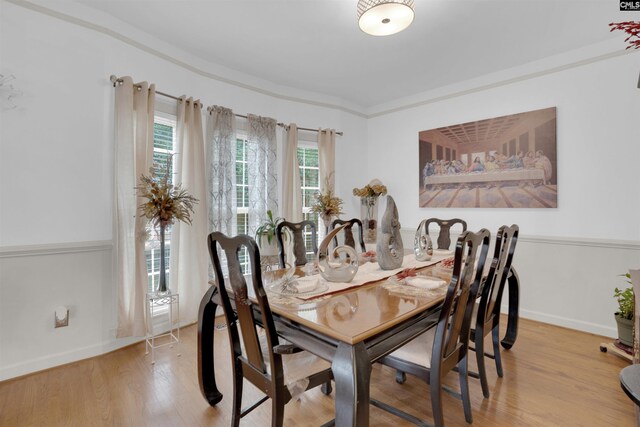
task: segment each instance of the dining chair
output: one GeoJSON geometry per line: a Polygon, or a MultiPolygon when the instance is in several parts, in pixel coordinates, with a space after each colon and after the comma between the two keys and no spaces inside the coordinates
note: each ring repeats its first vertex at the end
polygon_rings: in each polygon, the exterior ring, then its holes
{"type": "MultiPolygon", "coordinates": [[[[471,320],[477,293],[481,282],[483,270],[489,246],[490,234],[488,230],[483,229],[476,233],[465,231],[457,238],[452,277],[445,296],[437,323],[416,338],[408,342],[378,361],[397,370],[396,382],[402,383],[406,380],[405,372],[413,375],[425,381],[430,386],[432,410],[435,426],[444,426],[444,421],[441,395],[444,376],[455,368],[458,372],[460,387],[459,393],[447,388],[444,390],[462,400],[466,422],[472,423],[472,418],[468,382],[467,355],[471,320]]],[[[425,422],[388,404],[372,399],[372,404],[419,425],[425,425],[425,422]]]]}
{"type": "Polygon", "coordinates": [[[465,232],[467,229],[467,224],[464,220],[457,218],[443,220],[438,218],[428,218],[424,223],[424,230],[426,234],[429,234],[429,229],[431,224],[435,224],[439,226],[439,232],[437,240],[437,249],[449,250],[451,243],[451,235],[450,231],[453,226],[460,224],[462,228],[462,232],[465,232]]]}
{"type": "MultiPolygon", "coordinates": [[[[337,225],[348,224],[344,229],[344,244],[356,249],[356,244],[353,233],[353,226],[356,225],[358,226],[358,243],[360,248],[363,253],[367,252],[364,240],[363,230],[362,223],[358,218],[353,218],[349,220],[345,220],[337,219],[333,220],[331,224],[331,230],[333,230],[337,225]]],[[[337,236],[334,240],[335,245],[338,246],[338,241],[337,236]]]]}
{"type": "Polygon", "coordinates": [[[259,249],[254,239],[246,235],[228,237],[218,231],[208,235],[209,252],[214,267],[215,281],[220,297],[227,325],[233,362],[233,389],[232,426],[238,426],[241,418],[271,397],[272,403],[272,427],[279,427],[283,425],[285,404],[300,393],[319,385],[330,385],[322,390],[327,394],[331,392],[330,383],[332,376],[331,368],[329,363],[288,343],[281,341],[277,334],[271,310],[262,282],[259,249]],[[245,409],[241,409],[243,386],[243,377],[263,392],[265,396],[245,409]],[[242,248],[246,248],[252,273],[249,277],[243,275],[239,258],[242,248]],[[224,277],[218,249],[224,252],[228,269],[228,277],[224,277]],[[247,280],[251,282],[256,301],[249,299],[247,280]]]}
{"type": "Polygon", "coordinates": [[[470,332],[470,339],[474,346],[469,348],[476,353],[478,373],[470,372],[469,376],[480,378],[484,397],[490,396],[484,360],[485,356],[495,360],[497,375],[503,378],[503,372],[500,353],[500,345],[499,328],[501,303],[504,287],[510,273],[513,257],[519,234],[519,226],[514,224],[510,226],[502,225],[497,232],[493,258],[486,278],[483,283],[479,292],[479,300],[476,304],[470,332]],[[484,338],[491,333],[492,334],[493,354],[486,353],[484,349],[484,338]]]}
{"type": "Polygon", "coordinates": [[[280,268],[285,268],[286,249],[284,243],[285,230],[289,231],[288,237],[292,237],[293,247],[293,251],[295,259],[294,266],[300,266],[305,265],[308,261],[307,256],[307,252],[313,252],[314,256],[318,253],[317,240],[317,226],[313,221],[307,220],[295,223],[286,221],[280,222],[276,228],[276,237],[278,244],[280,268]],[[307,247],[305,240],[305,229],[310,236],[310,247],[307,247]]]}

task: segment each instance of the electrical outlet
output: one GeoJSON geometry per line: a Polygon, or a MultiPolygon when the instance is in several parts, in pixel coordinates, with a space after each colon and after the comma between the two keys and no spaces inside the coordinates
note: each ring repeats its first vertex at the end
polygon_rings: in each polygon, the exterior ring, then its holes
{"type": "Polygon", "coordinates": [[[64,327],[68,326],[69,320],[69,311],[66,307],[62,306],[56,308],[54,315],[55,321],[55,328],[64,327]]]}

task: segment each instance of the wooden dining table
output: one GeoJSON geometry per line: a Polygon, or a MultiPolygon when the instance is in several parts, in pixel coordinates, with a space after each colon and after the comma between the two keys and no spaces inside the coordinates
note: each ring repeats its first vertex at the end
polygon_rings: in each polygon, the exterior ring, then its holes
{"type": "MultiPolygon", "coordinates": [[[[438,321],[440,307],[446,292],[446,286],[437,291],[420,292],[385,280],[380,280],[325,297],[305,301],[297,305],[269,301],[279,336],[331,363],[335,384],[335,400],[336,426],[369,426],[369,387],[372,364],[422,333],[438,321]]],[[[210,405],[215,406],[223,397],[216,385],[214,369],[214,318],[217,306],[221,304],[216,286],[211,286],[202,299],[199,310],[198,329],[198,367],[201,392],[210,405]]],[[[518,275],[512,270],[509,280],[509,312],[507,332],[501,344],[509,349],[515,342],[517,335],[518,297],[518,275]]],[[[424,268],[424,273],[428,274],[435,266],[424,268]]]]}

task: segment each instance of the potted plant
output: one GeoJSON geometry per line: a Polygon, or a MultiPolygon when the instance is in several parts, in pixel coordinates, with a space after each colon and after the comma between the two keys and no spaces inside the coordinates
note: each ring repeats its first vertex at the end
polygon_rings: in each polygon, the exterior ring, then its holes
{"type": "MultiPolygon", "coordinates": [[[[618,309],[615,315],[618,332],[618,337],[621,343],[628,346],[633,346],[633,337],[634,297],[633,288],[629,287],[623,290],[616,287],[614,291],[614,296],[617,300],[618,304],[618,309]]],[[[628,273],[623,275],[629,280],[630,276],[628,273]]]]}
{"type": "Polygon", "coordinates": [[[278,248],[275,235],[277,225],[285,219],[278,217],[274,219],[272,211],[268,209],[267,214],[267,218],[256,230],[255,239],[260,248],[261,256],[274,256],[278,254],[278,248]]]}

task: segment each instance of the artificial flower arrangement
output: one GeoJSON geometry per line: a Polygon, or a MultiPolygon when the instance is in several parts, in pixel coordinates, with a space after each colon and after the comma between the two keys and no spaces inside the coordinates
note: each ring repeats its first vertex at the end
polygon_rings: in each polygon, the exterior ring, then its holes
{"type": "Polygon", "coordinates": [[[160,233],[160,274],[158,292],[162,294],[169,292],[166,283],[165,250],[165,229],[177,220],[190,224],[192,223],[191,215],[194,211],[194,207],[199,201],[179,185],[172,185],[169,180],[171,171],[172,158],[171,154],[164,165],[155,165],[150,168],[149,175],[142,174],[139,180],[140,184],[136,188],[138,196],[147,200],[138,206],[139,212],[152,223],[154,227],[159,227],[160,233]]]}
{"type": "Polygon", "coordinates": [[[323,192],[317,192],[314,196],[314,202],[311,208],[311,212],[319,214],[322,219],[326,221],[335,216],[341,215],[343,213],[342,208],[343,200],[340,198],[334,195],[333,190],[327,181],[327,183],[323,192]]]}
{"type": "Polygon", "coordinates": [[[610,31],[619,30],[624,31],[628,36],[624,41],[629,43],[626,49],[634,48],[636,49],[640,48],[640,22],[630,21],[624,21],[626,22],[614,23],[610,23],[609,26],[611,27],[610,31]]]}
{"type": "Polygon", "coordinates": [[[362,188],[353,188],[353,195],[360,197],[378,197],[382,195],[387,195],[387,190],[386,186],[381,183],[378,179],[373,179],[370,183],[366,185],[362,188]]]}
{"type": "Polygon", "coordinates": [[[140,185],[136,188],[138,196],[147,200],[139,206],[140,212],[156,227],[162,228],[172,224],[177,220],[190,224],[192,223],[191,215],[194,211],[194,206],[198,203],[198,199],[190,195],[180,184],[174,185],[170,183],[170,168],[172,161],[172,156],[168,156],[166,164],[162,165],[155,165],[150,168],[149,175],[142,174],[139,179],[140,185]]]}

